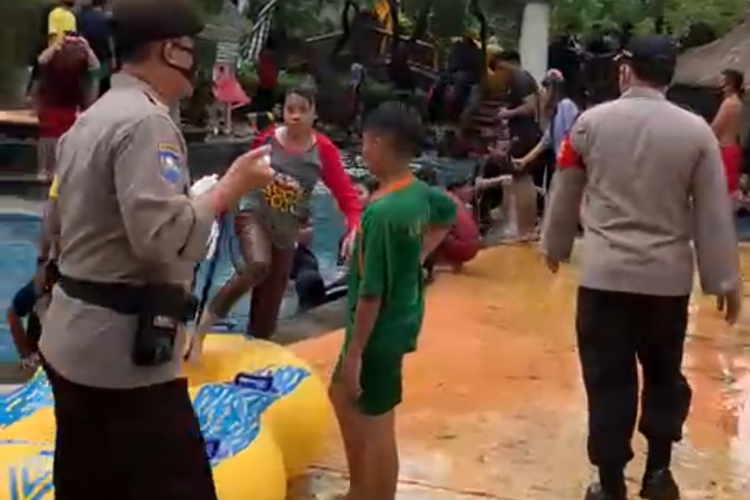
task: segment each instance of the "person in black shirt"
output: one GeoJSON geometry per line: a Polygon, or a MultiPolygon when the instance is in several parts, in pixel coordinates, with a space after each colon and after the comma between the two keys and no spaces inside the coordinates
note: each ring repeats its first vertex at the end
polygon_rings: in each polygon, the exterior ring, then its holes
{"type": "Polygon", "coordinates": [[[512,157],[519,157],[520,150],[530,150],[536,145],[542,134],[538,121],[539,109],[539,86],[532,75],[520,67],[520,57],[516,51],[510,51],[499,54],[498,58],[500,66],[510,73],[510,80],[507,97],[508,105],[499,111],[499,117],[508,121],[511,136],[514,141],[511,153],[512,157]]]}
{"type": "Polygon", "coordinates": [[[299,310],[305,311],[323,304],[326,300],[326,290],[325,283],[321,275],[317,259],[312,249],[313,228],[309,220],[305,220],[300,230],[300,235],[294,255],[290,277],[294,281],[299,303],[299,310]]]}
{"type": "Polygon", "coordinates": [[[38,314],[38,307],[42,305],[43,300],[49,297],[52,288],[60,276],[56,264],[49,262],[41,266],[33,278],[16,293],[6,314],[6,318],[13,342],[21,359],[21,366],[25,369],[32,369],[37,367],[40,362],[39,350],[38,346],[42,331],[41,323],[38,314]]]}
{"type": "MultiPolygon", "coordinates": [[[[498,114],[499,118],[507,121],[512,142],[509,156],[515,158],[523,157],[533,149],[542,137],[542,133],[539,123],[539,87],[532,75],[520,67],[520,55],[514,51],[507,51],[498,56],[500,66],[510,72],[510,80],[508,96],[508,106],[500,110],[498,114]]],[[[533,238],[537,216],[537,193],[533,180],[533,173],[544,166],[537,161],[519,167],[514,180],[513,188],[516,210],[519,241],[527,241],[533,238]]]]}
{"type": "Polygon", "coordinates": [[[115,70],[113,35],[110,19],[106,11],[107,0],[91,0],[91,4],[87,6],[79,13],[77,21],[79,34],[87,40],[100,63],[99,78],[99,95],[103,95],[111,87],[111,75],[115,70]]]}

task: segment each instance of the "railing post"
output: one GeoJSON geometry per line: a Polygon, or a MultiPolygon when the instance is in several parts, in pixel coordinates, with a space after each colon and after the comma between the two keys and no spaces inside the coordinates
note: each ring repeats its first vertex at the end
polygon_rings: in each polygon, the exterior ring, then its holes
{"type": "Polygon", "coordinates": [[[519,49],[523,67],[532,74],[536,80],[540,82],[546,72],[548,63],[547,58],[548,52],[550,17],[550,2],[546,0],[533,0],[524,5],[520,32],[519,49]]]}

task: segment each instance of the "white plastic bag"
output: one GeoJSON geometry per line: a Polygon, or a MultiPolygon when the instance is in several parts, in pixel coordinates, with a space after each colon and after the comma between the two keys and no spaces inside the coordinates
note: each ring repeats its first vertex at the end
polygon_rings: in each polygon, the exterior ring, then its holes
{"type": "Polygon", "coordinates": [[[217,174],[212,175],[203,177],[194,183],[190,189],[190,194],[191,198],[196,198],[205,193],[215,186],[218,182],[219,178],[217,174]]]}

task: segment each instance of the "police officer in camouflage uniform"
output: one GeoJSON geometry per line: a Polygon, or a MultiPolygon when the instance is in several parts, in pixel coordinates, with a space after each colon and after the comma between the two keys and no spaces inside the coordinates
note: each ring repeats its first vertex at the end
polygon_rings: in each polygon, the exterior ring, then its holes
{"type": "Polygon", "coordinates": [[[167,500],[213,500],[216,496],[204,443],[190,400],[186,380],[178,378],[184,342],[184,323],[194,312],[194,299],[188,294],[195,264],[204,257],[213,220],[249,190],[265,185],[271,178],[266,149],[256,150],[237,159],[218,183],[205,194],[191,197],[186,145],[178,127],[169,116],[169,107],[191,92],[194,63],[194,37],[204,28],[187,0],[121,0],[114,5],[113,15],[122,71],[113,77],[113,88],[82,115],[59,145],[59,187],[54,220],[59,221],[61,281],[54,291],[40,347],[55,398],[56,433],[54,483],[57,500],[167,500]]]}

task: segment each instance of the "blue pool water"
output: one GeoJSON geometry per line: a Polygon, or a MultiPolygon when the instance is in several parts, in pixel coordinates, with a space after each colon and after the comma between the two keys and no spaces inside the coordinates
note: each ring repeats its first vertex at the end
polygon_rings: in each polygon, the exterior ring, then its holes
{"type": "MultiPolygon", "coordinates": [[[[2,316],[0,323],[0,362],[8,362],[17,361],[18,357],[10,337],[5,315],[15,293],[31,279],[35,269],[41,225],[39,217],[31,214],[7,213],[0,213],[0,309],[2,316]]],[[[315,226],[313,247],[324,275],[330,275],[335,268],[339,240],[343,232],[343,220],[329,194],[323,190],[316,190],[313,196],[312,207],[315,226]]],[[[244,331],[249,309],[249,300],[246,296],[239,302],[226,321],[219,327],[228,331],[244,331]]],[[[229,251],[221,251],[209,296],[211,296],[232,273],[232,266],[229,251]]],[[[201,266],[196,282],[198,295],[202,294],[203,285],[206,281],[206,270],[210,267],[205,261],[201,266]]],[[[281,316],[290,316],[295,313],[294,300],[287,300],[281,311],[281,316]]]]}
{"type": "MultiPolygon", "coordinates": [[[[35,269],[37,250],[41,226],[40,220],[36,215],[13,213],[0,213],[0,309],[2,316],[0,323],[0,362],[11,362],[18,359],[9,334],[5,313],[16,291],[30,280],[35,269]]],[[[317,257],[323,278],[331,278],[335,273],[339,242],[343,232],[343,221],[334,201],[325,188],[319,186],[312,196],[312,218],[314,225],[313,250],[317,257]]],[[[440,184],[446,185],[467,177],[473,170],[473,163],[431,158],[426,158],[421,162],[416,162],[415,169],[427,162],[436,168],[440,184]]],[[[220,248],[221,254],[216,266],[209,297],[213,295],[231,274],[233,270],[230,251],[226,243],[220,248]]],[[[217,325],[219,330],[234,331],[244,331],[249,310],[249,297],[244,297],[237,305],[223,324],[217,325]]],[[[348,173],[354,178],[362,178],[366,173],[360,161],[342,152],[348,173]]],[[[291,293],[286,297],[280,313],[281,317],[289,317],[296,313],[296,298],[291,293]]],[[[200,297],[207,279],[209,263],[203,262],[198,272],[196,294],[200,297]]]]}

